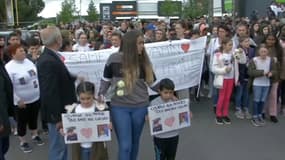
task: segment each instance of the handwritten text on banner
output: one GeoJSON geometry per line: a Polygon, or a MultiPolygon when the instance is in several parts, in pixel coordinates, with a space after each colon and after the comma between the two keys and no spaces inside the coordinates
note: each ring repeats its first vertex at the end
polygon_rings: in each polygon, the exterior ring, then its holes
{"type": "MultiPolygon", "coordinates": [[[[198,85],[200,81],[203,64],[204,57],[206,44],[206,37],[202,37],[195,40],[185,40],[169,41],[145,44],[146,50],[152,62],[156,76],[158,80],[165,78],[169,78],[173,80],[175,84],[177,90],[187,88],[198,85]]],[[[94,82],[96,86],[99,86],[103,73],[104,67],[107,60],[110,55],[118,51],[117,49],[107,49],[103,50],[88,52],[65,52],[61,53],[64,57],[66,65],[70,72],[77,75],[84,76],[88,80],[94,82]]]]}

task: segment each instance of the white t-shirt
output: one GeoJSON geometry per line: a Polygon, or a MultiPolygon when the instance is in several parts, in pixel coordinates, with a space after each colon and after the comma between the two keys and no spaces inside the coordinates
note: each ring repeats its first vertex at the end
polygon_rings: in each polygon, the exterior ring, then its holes
{"type": "Polygon", "coordinates": [[[36,67],[31,61],[26,58],[22,61],[18,61],[14,60],[13,59],[6,64],[5,67],[9,75],[13,85],[14,95],[14,105],[18,105],[18,103],[21,99],[25,104],[29,104],[39,100],[40,94],[39,88],[38,75],[36,67]]]}
{"type": "MultiPolygon", "coordinates": [[[[271,59],[272,58],[268,57],[264,60],[263,61],[260,57],[256,57],[253,59],[256,66],[256,69],[259,70],[264,70],[264,72],[269,72],[270,70],[270,63],[271,59]]],[[[264,76],[260,77],[256,77],[253,82],[253,85],[256,86],[270,86],[270,79],[268,77],[264,76]]]]}
{"type": "Polygon", "coordinates": [[[91,44],[87,43],[86,45],[82,46],[77,43],[74,45],[73,45],[72,49],[73,51],[82,52],[92,51],[92,49],[88,46],[91,44]]]}
{"type": "MultiPolygon", "coordinates": [[[[95,112],[95,102],[91,107],[87,108],[83,108],[80,104],[76,107],[75,112],[76,113],[90,113],[95,112]]],[[[85,143],[81,143],[80,146],[83,148],[91,148],[92,146],[92,142],[83,142],[85,143]]]]}
{"type": "Polygon", "coordinates": [[[225,53],[221,54],[222,57],[221,58],[223,62],[224,66],[228,66],[232,67],[232,69],[228,74],[227,72],[224,76],[224,79],[233,79],[234,77],[234,68],[233,61],[234,59],[232,54],[230,53],[225,53]]]}

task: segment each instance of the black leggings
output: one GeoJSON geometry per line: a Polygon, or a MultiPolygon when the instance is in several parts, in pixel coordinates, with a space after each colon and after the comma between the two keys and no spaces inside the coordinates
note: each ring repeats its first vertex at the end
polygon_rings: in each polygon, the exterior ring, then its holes
{"type": "Polygon", "coordinates": [[[154,137],[154,141],[155,153],[155,160],[175,160],[176,153],[177,149],[178,142],[179,140],[179,136],[174,136],[176,137],[166,138],[160,138],[154,137]]]}
{"type": "Polygon", "coordinates": [[[26,104],[26,108],[20,108],[17,106],[16,110],[17,124],[17,128],[18,134],[21,138],[22,137],[26,135],[26,128],[28,124],[30,130],[34,130],[37,129],[38,118],[38,114],[40,105],[39,101],[34,102],[29,104],[26,104]]]}

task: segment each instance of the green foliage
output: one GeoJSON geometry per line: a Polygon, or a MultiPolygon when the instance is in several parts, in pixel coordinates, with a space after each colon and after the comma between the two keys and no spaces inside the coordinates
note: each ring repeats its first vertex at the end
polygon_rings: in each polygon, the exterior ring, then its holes
{"type": "Polygon", "coordinates": [[[183,17],[186,18],[193,18],[201,16],[206,15],[208,14],[208,10],[209,0],[188,0],[188,2],[184,5],[183,12],[183,17]]]}
{"type": "Polygon", "coordinates": [[[167,16],[165,17],[174,16],[181,16],[181,11],[182,7],[180,2],[178,1],[166,0],[163,2],[159,2],[160,4],[158,9],[159,13],[159,16],[167,16]]]}
{"type": "MultiPolygon", "coordinates": [[[[37,14],[41,12],[44,8],[45,6],[45,2],[44,4],[43,0],[14,0],[14,2],[18,2],[17,3],[18,13],[19,23],[20,25],[24,25],[27,23],[32,23],[40,18],[37,17],[37,14]]],[[[6,20],[6,14],[5,1],[7,0],[0,0],[0,18],[2,22],[5,22],[6,20]]],[[[15,18],[14,18],[16,22],[16,12],[14,14],[15,18]]],[[[16,4],[14,3],[14,7],[16,7],[16,4]]],[[[14,10],[16,11],[16,9],[14,10]]]]}
{"type": "Polygon", "coordinates": [[[74,14],[76,13],[75,0],[64,0],[62,3],[61,9],[62,9],[60,13],[59,14],[59,20],[64,23],[68,23],[73,21],[74,19],[74,14]]]}
{"type": "Polygon", "coordinates": [[[0,0],[0,4],[3,4],[1,5],[0,6],[0,16],[1,22],[7,21],[6,20],[6,13],[5,4],[5,0],[0,0]]]}
{"type": "Polygon", "coordinates": [[[88,7],[87,14],[88,12],[87,20],[90,22],[94,22],[98,20],[99,19],[99,15],[95,5],[93,1],[94,0],[91,0],[88,7]]]}

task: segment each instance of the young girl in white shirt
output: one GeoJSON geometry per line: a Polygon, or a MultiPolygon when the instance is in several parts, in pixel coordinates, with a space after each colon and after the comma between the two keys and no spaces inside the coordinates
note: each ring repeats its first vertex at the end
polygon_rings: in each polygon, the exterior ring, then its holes
{"type": "Polygon", "coordinates": [[[238,66],[234,58],[234,55],[232,50],[233,44],[233,40],[227,37],[222,40],[220,50],[221,52],[216,53],[214,57],[213,58],[212,70],[216,77],[218,75],[223,75],[223,84],[221,88],[219,88],[219,95],[216,112],[216,124],[220,125],[225,124],[231,124],[231,121],[229,117],[228,118],[229,112],[229,107],[230,99],[232,92],[235,83],[237,83],[238,77],[238,66]]]}
{"type": "MultiPolygon", "coordinates": [[[[102,111],[106,109],[105,105],[102,105],[96,102],[94,97],[95,93],[95,86],[92,82],[84,81],[86,82],[81,82],[78,86],[76,90],[80,103],[81,104],[76,105],[75,108],[71,109],[73,113],[82,113],[102,111]]],[[[78,149],[78,145],[74,144],[73,143],[72,150],[72,160],[83,160],[104,159],[108,159],[107,150],[106,145],[102,142],[85,142],[80,144],[80,152],[78,149]],[[99,152],[101,153],[96,153],[99,152]]]]}

